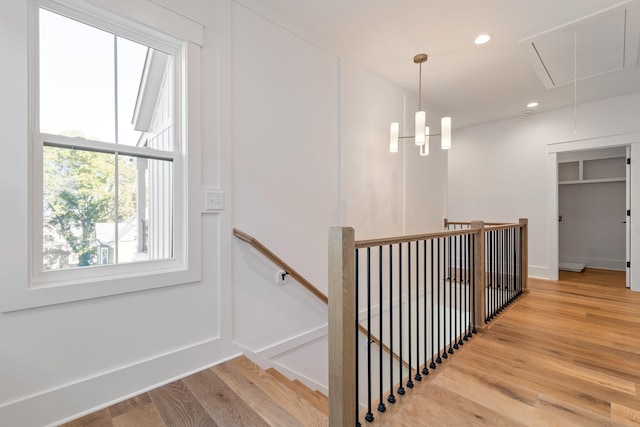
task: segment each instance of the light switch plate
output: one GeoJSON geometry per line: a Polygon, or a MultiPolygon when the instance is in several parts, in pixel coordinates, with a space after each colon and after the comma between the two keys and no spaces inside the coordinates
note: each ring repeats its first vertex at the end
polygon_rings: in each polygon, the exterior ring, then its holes
{"type": "Polygon", "coordinates": [[[224,192],[221,190],[216,190],[208,189],[204,192],[205,196],[204,211],[218,211],[224,209],[224,192]]]}

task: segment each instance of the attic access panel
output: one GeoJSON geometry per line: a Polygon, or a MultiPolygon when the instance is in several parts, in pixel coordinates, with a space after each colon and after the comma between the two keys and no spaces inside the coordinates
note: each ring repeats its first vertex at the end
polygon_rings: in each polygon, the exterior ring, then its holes
{"type": "Polygon", "coordinates": [[[525,39],[520,42],[526,49],[532,64],[539,77],[547,89],[567,84],[577,80],[585,79],[635,66],[638,54],[638,31],[635,25],[630,25],[629,14],[630,1],[619,5],[525,39]]]}

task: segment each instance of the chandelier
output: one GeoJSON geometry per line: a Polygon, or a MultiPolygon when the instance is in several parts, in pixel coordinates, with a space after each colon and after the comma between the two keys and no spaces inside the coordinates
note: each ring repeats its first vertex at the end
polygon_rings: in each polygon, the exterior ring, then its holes
{"type": "Polygon", "coordinates": [[[389,149],[392,154],[398,152],[398,143],[400,139],[414,138],[416,146],[419,146],[419,151],[421,156],[427,156],[429,153],[429,140],[430,136],[441,136],[441,149],[446,150],[451,148],[451,117],[443,117],[441,120],[441,134],[430,134],[429,128],[426,124],[426,115],[422,108],[421,102],[422,98],[421,94],[422,88],[422,64],[428,60],[428,54],[417,54],[413,59],[414,63],[419,64],[419,86],[418,109],[415,115],[415,136],[399,136],[399,123],[395,122],[391,123],[390,130],[390,145],[389,149]]]}

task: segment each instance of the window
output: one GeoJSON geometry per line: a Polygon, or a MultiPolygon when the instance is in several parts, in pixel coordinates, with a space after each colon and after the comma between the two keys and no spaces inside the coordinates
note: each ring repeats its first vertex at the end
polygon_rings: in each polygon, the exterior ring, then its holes
{"type": "Polygon", "coordinates": [[[173,163],[177,161],[174,139],[174,71],[172,54],[95,27],[41,7],[39,11],[38,73],[39,77],[38,120],[34,138],[42,149],[42,267],[45,271],[173,258],[173,163]]]}
{"type": "MultiPolygon", "coordinates": [[[[188,167],[199,162],[199,123],[187,116],[188,111],[199,117],[199,58],[203,35],[203,26],[152,3],[139,1],[106,3],[101,6],[70,0],[32,0],[30,32],[23,27],[30,46],[29,78],[15,73],[13,84],[19,86],[22,78],[30,80],[29,114],[31,146],[3,145],[0,175],[4,181],[14,176],[16,193],[23,188],[29,192],[27,216],[17,204],[15,214],[2,210],[2,217],[13,225],[2,224],[1,268],[4,289],[0,304],[4,311],[198,281],[200,274],[199,167],[188,167]],[[19,168],[7,160],[8,153],[19,166],[22,159],[29,159],[29,179],[22,182],[19,168]],[[29,240],[17,231],[26,217],[30,218],[29,240]],[[26,263],[22,260],[23,248],[30,254],[26,263]],[[30,271],[26,282],[23,271],[30,271]]],[[[21,64],[19,50],[7,50],[8,63],[21,64]]],[[[20,122],[16,118],[6,131],[15,138],[20,122]]],[[[14,104],[20,110],[19,97],[14,104]]]]}

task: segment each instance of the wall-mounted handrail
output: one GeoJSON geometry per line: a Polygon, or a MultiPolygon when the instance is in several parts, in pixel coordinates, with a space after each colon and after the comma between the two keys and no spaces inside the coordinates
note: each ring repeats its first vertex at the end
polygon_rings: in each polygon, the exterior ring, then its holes
{"type": "Polygon", "coordinates": [[[234,228],[233,233],[235,236],[248,243],[257,250],[297,281],[319,299],[326,304],[328,304],[328,297],[294,269],[267,248],[259,241],[250,235],[234,228]]]}
{"type": "MultiPolygon", "coordinates": [[[[252,236],[235,228],[233,230],[233,235],[246,242],[253,247],[270,260],[276,265],[281,268],[326,305],[328,305],[328,297],[321,291],[299,273],[271,251],[258,240],[252,236]]],[[[400,357],[387,346],[383,344],[382,347],[388,354],[392,354],[395,360],[400,360],[400,357]]],[[[359,324],[359,331],[365,335],[368,335],[368,329],[359,324]]],[[[380,345],[380,340],[375,336],[371,334],[371,341],[377,345],[380,345]]],[[[408,366],[407,362],[403,361],[401,362],[406,366],[408,366]]]]}

